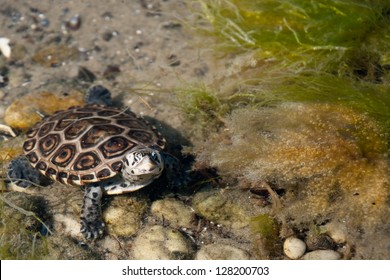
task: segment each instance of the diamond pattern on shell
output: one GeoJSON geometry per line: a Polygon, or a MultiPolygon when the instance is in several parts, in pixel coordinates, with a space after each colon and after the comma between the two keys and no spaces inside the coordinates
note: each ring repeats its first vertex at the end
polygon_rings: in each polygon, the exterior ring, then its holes
{"type": "Polygon", "coordinates": [[[57,112],[38,123],[26,134],[27,138],[23,146],[23,150],[32,166],[44,175],[59,182],[69,185],[84,185],[88,183],[100,181],[114,176],[121,171],[123,154],[136,147],[156,147],[163,149],[165,145],[165,140],[157,130],[145,120],[127,109],[121,109],[96,105],[89,105],[84,107],[76,107],[57,112]]]}

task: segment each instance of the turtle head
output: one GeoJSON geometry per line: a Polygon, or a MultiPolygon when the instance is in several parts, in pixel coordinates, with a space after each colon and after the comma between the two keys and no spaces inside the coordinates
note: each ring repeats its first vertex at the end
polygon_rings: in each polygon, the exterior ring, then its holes
{"type": "Polygon", "coordinates": [[[164,163],[161,155],[159,151],[155,149],[151,148],[138,148],[140,149],[133,150],[129,152],[125,155],[123,160],[122,175],[124,179],[128,182],[137,186],[145,186],[152,182],[152,181],[160,176],[164,168],[164,163]]]}

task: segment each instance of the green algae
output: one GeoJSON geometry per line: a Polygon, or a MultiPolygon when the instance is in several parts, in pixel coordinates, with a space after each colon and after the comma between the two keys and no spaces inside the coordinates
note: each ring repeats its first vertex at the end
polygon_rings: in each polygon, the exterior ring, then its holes
{"type": "Polygon", "coordinates": [[[179,89],[176,90],[177,105],[186,115],[189,120],[195,125],[192,128],[192,133],[198,134],[202,134],[202,135],[211,129],[215,129],[223,123],[222,118],[229,110],[227,102],[224,103],[220,100],[215,92],[203,85],[191,86],[179,89]]]}
{"type": "Polygon", "coordinates": [[[234,0],[222,0],[218,1],[204,0],[199,0],[201,8],[200,16],[203,21],[211,25],[211,28],[200,24],[196,28],[203,32],[216,38],[218,43],[218,48],[222,53],[243,52],[250,50],[256,50],[258,58],[267,59],[271,58],[281,62],[288,68],[294,71],[301,71],[307,69],[312,69],[317,71],[338,72],[348,67],[348,61],[349,53],[357,51],[368,53],[383,52],[380,56],[384,62],[389,53],[388,48],[390,42],[388,36],[382,36],[388,33],[388,24],[390,20],[387,14],[390,4],[381,2],[349,0],[342,1],[336,0],[304,1],[295,0],[283,1],[270,0],[264,1],[234,0]],[[377,44],[379,38],[383,38],[381,44],[377,44]]]}
{"type": "Polygon", "coordinates": [[[291,0],[287,1],[268,0],[264,1],[232,0],[211,1],[207,0],[197,0],[200,7],[198,12],[200,20],[193,27],[199,32],[215,39],[217,47],[215,54],[218,74],[207,85],[179,91],[179,104],[183,110],[195,124],[208,129],[214,125],[221,125],[228,114],[237,108],[245,106],[270,106],[287,101],[332,103],[345,105],[362,113],[371,115],[385,127],[390,129],[389,118],[390,107],[389,84],[390,38],[389,34],[390,22],[389,12],[390,4],[379,1],[334,0],[304,1],[291,0]],[[206,108],[198,104],[207,104],[206,108]]]}
{"type": "Polygon", "coordinates": [[[253,236],[254,244],[255,246],[254,251],[259,258],[267,258],[271,257],[275,258],[281,250],[280,248],[282,243],[279,237],[280,226],[274,218],[267,214],[262,214],[257,216],[251,217],[250,222],[250,226],[253,236]]]}
{"type": "Polygon", "coordinates": [[[277,224],[273,218],[267,214],[263,214],[251,218],[250,221],[251,230],[256,233],[257,233],[266,238],[270,238],[274,239],[279,233],[279,228],[277,224]]]}

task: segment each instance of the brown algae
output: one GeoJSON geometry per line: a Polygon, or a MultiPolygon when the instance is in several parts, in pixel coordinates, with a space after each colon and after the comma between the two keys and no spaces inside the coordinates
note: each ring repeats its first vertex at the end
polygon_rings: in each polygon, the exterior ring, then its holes
{"type": "Polygon", "coordinates": [[[317,104],[285,103],[274,107],[253,109],[246,108],[234,111],[221,134],[210,138],[198,151],[199,155],[198,160],[217,168],[220,174],[226,178],[237,178],[250,182],[254,186],[258,186],[263,181],[269,182],[276,188],[285,189],[286,193],[282,197],[283,208],[274,214],[282,221],[288,221],[290,226],[300,228],[333,220],[342,222],[347,226],[350,236],[359,237],[354,243],[362,242],[361,229],[367,235],[377,233],[378,228],[388,228],[387,218],[390,213],[388,203],[390,196],[390,168],[388,160],[388,147],[387,136],[384,131],[372,118],[341,105],[317,104]]]}

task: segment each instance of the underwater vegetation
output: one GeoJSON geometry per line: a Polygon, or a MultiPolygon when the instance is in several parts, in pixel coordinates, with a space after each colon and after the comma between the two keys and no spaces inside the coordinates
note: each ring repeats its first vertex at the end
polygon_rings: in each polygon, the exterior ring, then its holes
{"type": "Polygon", "coordinates": [[[284,206],[274,213],[280,221],[287,221],[291,227],[303,228],[315,224],[319,225],[331,220],[342,221],[352,236],[374,234],[379,227],[388,226],[390,187],[390,168],[388,160],[387,136],[381,127],[372,119],[343,106],[323,104],[285,103],[272,108],[260,108],[235,110],[227,122],[223,132],[210,138],[199,151],[198,160],[217,168],[221,177],[232,177],[249,183],[256,188],[263,182],[268,182],[276,189],[283,189],[287,192],[280,198],[284,206]]]}
{"type": "Polygon", "coordinates": [[[390,27],[390,4],[382,1],[329,0],[311,1],[275,1],[221,0],[217,1],[200,0],[191,2],[201,7],[197,10],[200,19],[193,24],[194,30],[214,39],[216,43],[211,45],[216,46],[215,50],[216,70],[207,86],[192,87],[183,95],[183,90],[179,90],[179,102],[186,112],[194,119],[205,113],[211,116],[215,113],[228,112],[232,109],[246,105],[262,106],[287,101],[307,102],[308,101],[341,103],[372,115],[389,127],[390,99],[389,95],[390,27]],[[198,114],[194,117],[194,108],[198,109],[198,114]],[[207,108],[202,107],[207,104],[207,108]]]}
{"type": "Polygon", "coordinates": [[[374,75],[376,65],[388,65],[390,45],[388,35],[390,18],[388,12],[390,8],[390,4],[383,1],[335,0],[304,1],[294,0],[283,1],[271,0],[256,1],[246,0],[197,0],[200,7],[199,15],[205,25],[196,26],[196,29],[217,39],[217,49],[223,53],[243,53],[252,50],[256,50],[256,58],[268,61],[272,60],[274,65],[283,66],[285,71],[297,72],[310,70],[333,73],[360,72],[360,75],[374,75]],[[366,69],[358,69],[365,64],[370,66],[366,69]]]}
{"type": "Polygon", "coordinates": [[[236,179],[236,186],[249,185],[253,188],[261,188],[266,181],[280,196],[281,207],[271,212],[280,223],[300,232],[334,221],[347,226],[348,240],[354,249],[349,258],[389,258],[389,247],[382,244],[388,244],[390,187],[389,142],[390,118],[390,82],[389,78],[390,26],[390,3],[382,1],[329,0],[301,1],[197,0],[199,21],[193,25],[194,30],[214,41],[215,70],[205,84],[177,90],[178,105],[187,116],[191,129],[187,132],[193,144],[189,151],[194,153],[200,166],[210,166],[216,169],[219,176],[229,182],[236,179]]]}

